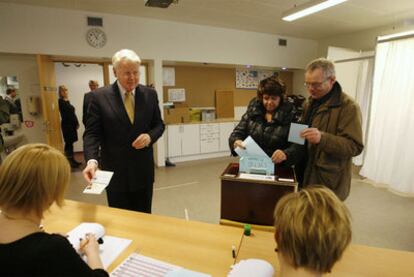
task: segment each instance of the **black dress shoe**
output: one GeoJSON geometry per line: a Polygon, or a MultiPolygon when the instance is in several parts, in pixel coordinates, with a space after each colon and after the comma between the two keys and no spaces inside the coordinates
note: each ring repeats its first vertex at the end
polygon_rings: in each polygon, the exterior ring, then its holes
{"type": "Polygon", "coordinates": [[[167,158],[165,162],[165,166],[168,167],[172,167],[177,166],[173,163],[167,158]]]}

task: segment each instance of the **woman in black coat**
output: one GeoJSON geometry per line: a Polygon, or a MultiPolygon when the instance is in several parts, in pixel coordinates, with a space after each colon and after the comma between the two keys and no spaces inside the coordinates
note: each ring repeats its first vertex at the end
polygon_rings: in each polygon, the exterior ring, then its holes
{"type": "Polygon", "coordinates": [[[284,150],[290,145],[287,141],[290,125],[294,117],[295,111],[292,104],[284,101],[285,91],[285,86],[277,77],[273,76],[261,81],[258,88],[256,97],[251,100],[246,112],[242,117],[240,122],[235,128],[229,138],[229,145],[233,155],[237,155],[234,149],[239,146],[243,148],[242,141],[249,136],[264,150],[274,163],[280,163],[287,159],[282,165],[290,166],[296,162],[296,153],[292,153],[284,150]]]}
{"type": "Polygon", "coordinates": [[[79,127],[79,123],[76,115],[74,106],[70,104],[68,97],[68,91],[66,87],[62,85],[63,86],[59,86],[59,109],[61,117],[61,127],[65,144],[64,148],[65,154],[70,163],[71,167],[78,167],[81,163],[77,162],[74,157],[73,143],[78,140],[77,130],[79,127]]]}

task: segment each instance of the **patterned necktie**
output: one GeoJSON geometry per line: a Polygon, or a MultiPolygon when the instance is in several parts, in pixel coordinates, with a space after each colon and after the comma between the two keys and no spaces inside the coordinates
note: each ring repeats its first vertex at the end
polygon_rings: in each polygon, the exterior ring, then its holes
{"type": "Polygon", "coordinates": [[[129,118],[132,124],[134,123],[134,105],[132,100],[133,94],[132,96],[132,92],[126,92],[125,95],[124,105],[129,118]]]}

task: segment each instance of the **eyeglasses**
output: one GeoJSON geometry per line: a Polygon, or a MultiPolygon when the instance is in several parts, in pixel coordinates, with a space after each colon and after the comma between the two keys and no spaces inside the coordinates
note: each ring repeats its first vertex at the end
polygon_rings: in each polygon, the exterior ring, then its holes
{"type": "Polygon", "coordinates": [[[316,82],[312,83],[304,82],[304,87],[307,88],[312,88],[310,87],[317,89],[317,88],[321,88],[322,85],[328,80],[330,79],[328,78],[323,81],[321,82],[316,82]]]}

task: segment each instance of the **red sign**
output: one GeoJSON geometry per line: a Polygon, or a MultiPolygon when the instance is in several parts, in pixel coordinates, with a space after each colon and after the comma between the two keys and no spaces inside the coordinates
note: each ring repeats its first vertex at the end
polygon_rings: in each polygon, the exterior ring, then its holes
{"type": "Polygon", "coordinates": [[[34,121],[27,120],[25,121],[24,122],[25,126],[28,128],[32,128],[34,125],[34,121]]]}

